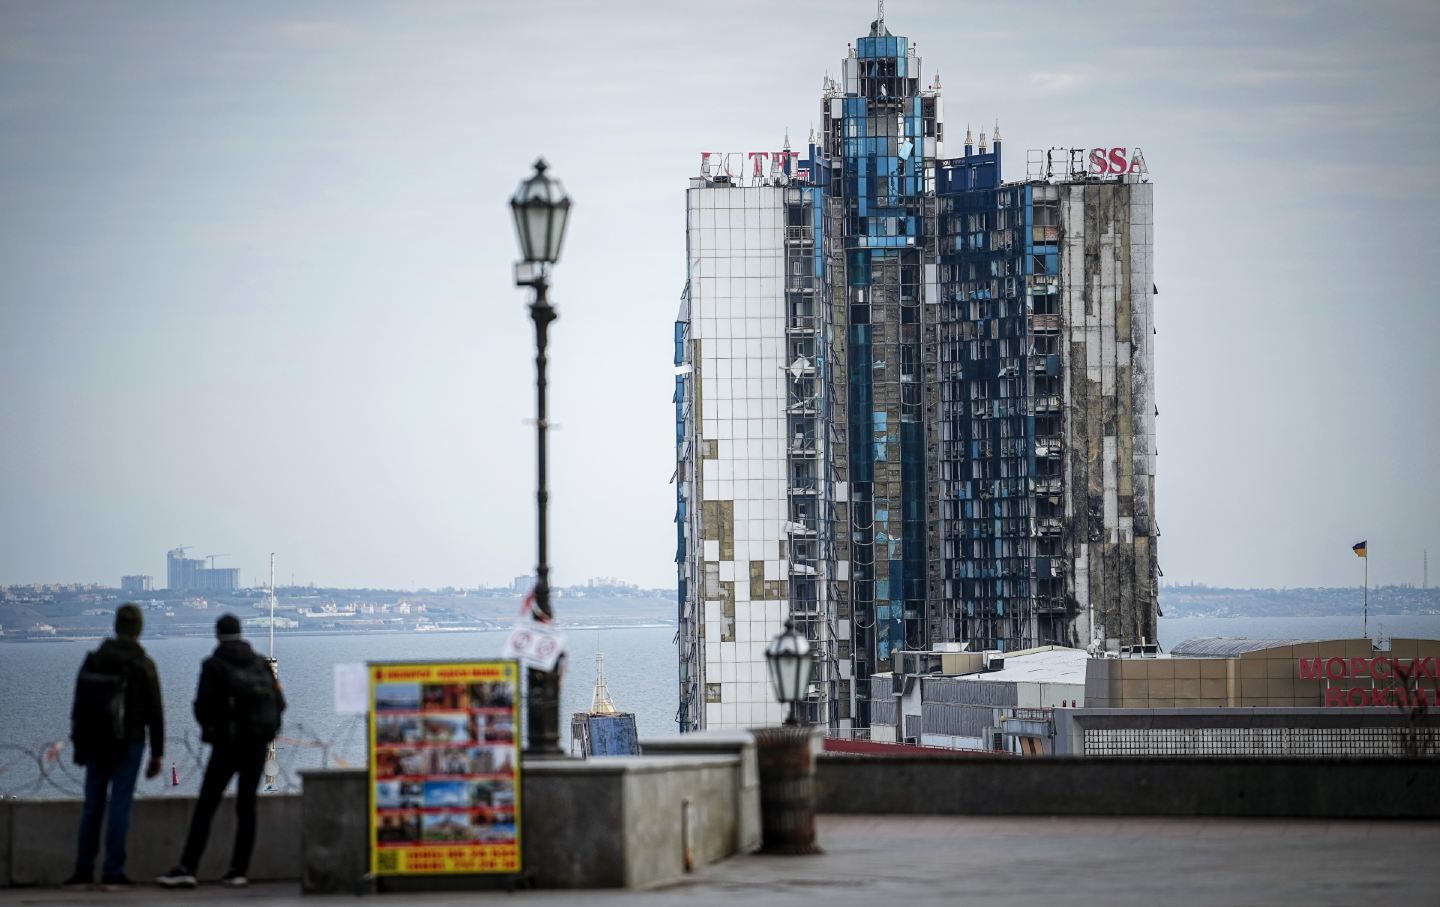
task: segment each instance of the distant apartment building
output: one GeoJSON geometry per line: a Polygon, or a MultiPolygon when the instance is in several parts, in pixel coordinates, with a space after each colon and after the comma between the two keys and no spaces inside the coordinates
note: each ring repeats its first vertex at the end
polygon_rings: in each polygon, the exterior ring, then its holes
{"type": "Polygon", "coordinates": [[[871,674],[894,670],[893,653],[955,643],[974,651],[1135,644],[1155,637],[1158,565],[1155,547],[1151,185],[1138,148],[1028,152],[1025,180],[1004,181],[1000,135],[965,135],[962,154],[946,157],[939,79],[924,84],[915,47],[876,20],[823,87],[819,125],[804,149],[704,154],[687,191],[687,278],[675,327],[680,729],[775,724],[782,715],[767,685],[763,648],[791,617],[817,650],[808,717],[839,732],[865,733],[870,724],[871,674]]]}
{"type": "Polygon", "coordinates": [[[167,551],[167,587],[168,591],[193,592],[233,592],[239,588],[239,568],[223,568],[207,567],[205,559],[185,557],[185,548],[181,547],[167,551]]]}
{"type": "Polygon", "coordinates": [[[120,586],[121,592],[125,594],[147,592],[153,592],[153,577],[149,575],[130,575],[122,576],[120,586]]]}

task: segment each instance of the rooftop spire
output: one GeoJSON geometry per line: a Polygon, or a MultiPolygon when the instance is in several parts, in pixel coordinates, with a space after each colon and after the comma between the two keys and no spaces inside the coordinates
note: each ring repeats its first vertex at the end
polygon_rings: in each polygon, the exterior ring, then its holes
{"type": "Polygon", "coordinates": [[[871,37],[889,36],[890,34],[884,23],[884,0],[877,0],[877,18],[872,22],[870,32],[871,37]]]}

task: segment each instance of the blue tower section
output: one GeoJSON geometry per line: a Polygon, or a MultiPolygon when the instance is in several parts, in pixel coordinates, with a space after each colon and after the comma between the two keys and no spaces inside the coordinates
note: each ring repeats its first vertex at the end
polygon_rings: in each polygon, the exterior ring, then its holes
{"type": "Polygon", "coordinates": [[[840,83],[830,83],[822,101],[824,127],[812,177],[822,190],[831,234],[840,240],[828,246],[831,268],[826,288],[837,340],[844,337],[844,408],[835,414],[844,423],[843,474],[848,480],[849,580],[856,727],[868,725],[868,675],[891,668],[893,652],[925,647],[927,580],[923,317],[927,184],[932,178],[938,122],[935,92],[920,90],[920,61],[907,38],[891,34],[880,19],[850,49],[840,83]]]}

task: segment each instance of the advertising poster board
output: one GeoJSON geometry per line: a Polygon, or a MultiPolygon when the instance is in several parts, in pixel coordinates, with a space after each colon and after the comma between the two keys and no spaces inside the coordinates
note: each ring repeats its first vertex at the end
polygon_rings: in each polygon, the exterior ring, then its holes
{"type": "Polygon", "coordinates": [[[368,666],[370,710],[369,735],[370,796],[369,833],[372,873],[378,876],[411,876],[443,874],[515,873],[521,869],[520,824],[519,666],[515,661],[494,661],[443,663],[373,663],[368,666]]]}

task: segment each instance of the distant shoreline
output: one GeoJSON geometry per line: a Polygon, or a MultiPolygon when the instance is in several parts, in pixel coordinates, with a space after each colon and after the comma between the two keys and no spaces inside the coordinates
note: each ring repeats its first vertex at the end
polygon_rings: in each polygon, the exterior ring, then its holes
{"type": "MultiPolygon", "coordinates": [[[[467,633],[490,633],[509,632],[511,626],[492,626],[488,627],[461,627],[430,630],[418,630],[414,628],[378,628],[374,627],[337,629],[276,629],[276,638],[293,637],[355,636],[380,634],[399,636],[446,636],[467,633]]],[[[0,643],[31,643],[96,642],[107,638],[109,634],[70,634],[18,637],[0,636],[0,643]]],[[[560,629],[565,632],[640,629],[674,629],[676,623],[646,622],[618,624],[560,624],[560,629]]],[[[153,633],[142,636],[142,642],[166,639],[213,639],[213,630],[198,630],[194,632],[153,633]]],[[[262,630],[247,636],[251,641],[260,638],[266,632],[262,630]]]]}
{"type": "MultiPolygon", "coordinates": [[[[469,633],[503,633],[511,629],[512,625],[450,627],[422,630],[413,627],[391,628],[384,627],[276,629],[276,638],[313,637],[345,637],[367,635],[408,636],[445,636],[469,633]]],[[[1161,617],[1163,621],[1288,620],[1302,621],[1352,617],[1356,615],[1316,614],[1183,614],[1161,617]]],[[[40,636],[0,635],[0,644],[82,642],[99,642],[110,634],[98,631],[90,633],[74,633],[40,636]]],[[[560,629],[567,632],[606,631],[637,629],[674,629],[679,625],[673,621],[647,621],[635,623],[575,624],[560,624],[560,629]]],[[[167,639],[212,639],[212,631],[207,628],[198,628],[192,632],[150,632],[142,639],[146,642],[167,639]]],[[[1372,612],[1370,616],[1372,622],[1386,618],[1440,618],[1440,613],[1372,612]]],[[[265,628],[250,628],[249,639],[256,640],[267,634],[265,628]]]]}

